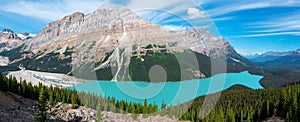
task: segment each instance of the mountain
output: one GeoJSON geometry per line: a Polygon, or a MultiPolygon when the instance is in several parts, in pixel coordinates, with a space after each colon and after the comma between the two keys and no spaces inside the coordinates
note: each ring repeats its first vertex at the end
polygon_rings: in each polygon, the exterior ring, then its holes
{"type": "Polygon", "coordinates": [[[281,57],[289,55],[293,53],[293,51],[285,52],[277,52],[271,51],[269,52],[264,53],[260,54],[257,54],[246,56],[245,57],[250,60],[254,62],[263,62],[273,60],[278,58],[281,57]]]}
{"type": "Polygon", "coordinates": [[[280,68],[285,68],[292,69],[300,71],[300,49],[298,49],[298,50],[286,52],[283,52],[278,55],[275,56],[277,56],[276,58],[272,60],[268,60],[260,63],[261,65],[269,67],[280,68]]]}
{"type": "Polygon", "coordinates": [[[13,31],[9,29],[2,29],[4,30],[0,31],[0,52],[4,50],[9,50],[13,47],[22,42],[18,36],[13,31]]]}
{"type": "Polygon", "coordinates": [[[1,31],[0,32],[0,52],[4,50],[8,50],[12,49],[12,48],[17,46],[24,41],[29,39],[35,37],[35,34],[33,34],[25,32],[19,33],[18,34],[14,33],[11,29],[9,29],[6,28],[1,31]]]}
{"type": "Polygon", "coordinates": [[[165,30],[160,27],[141,18],[129,9],[99,9],[89,14],[85,14],[77,12],[67,16],[60,20],[50,23],[34,37],[28,40],[21,45],[9,51],[3,51],[0,55],[9,57],[11,67],[17,67],[22,66],[27,69],[67,74],[86,79],[98,79],[124,81],[125,80],[134,80],[151,81],[149,75],[152,66],[159,65],[163,67],[166,71],[168,81],[174,81],[199,78],[211,76],[211,59],[218,61],[225,58],[231,65],[238,66],[251,66],[256,65],[239,55],[229,43],[223,37],[215,37],[208,31],[203,28],[195,29],[185,29],[181,31],[172,32],[165,30]],[[188,75],[181,76],[182,72],[188,75]]]}

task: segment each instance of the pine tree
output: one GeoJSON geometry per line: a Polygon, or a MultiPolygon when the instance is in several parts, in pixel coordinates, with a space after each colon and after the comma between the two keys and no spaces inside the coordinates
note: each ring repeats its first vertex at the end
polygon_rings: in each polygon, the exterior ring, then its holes
{"type": "Polygon", "coordinates": [[[36,122],[47,122],[47,113],[46,113],[48,108],[47,107],[47,99],[48,95],[45,89],[46,88],[42,88],[40,92],[37,106],[36,111],[35,109],[36,114],[34,118],[36,122]]]}
{"type": "Polygon", "coordinates": [[[76,102],[75,92],[73,92],[71,96],[72,109],[73,109],[77,106],[75,106],[76,102]]]}
{"type": "Polygon", "coordinates": [[[148,114],[147,107],[147,103],[148,105],[147,100],[148,99],[144,99],[143,114],[148,114]]]}

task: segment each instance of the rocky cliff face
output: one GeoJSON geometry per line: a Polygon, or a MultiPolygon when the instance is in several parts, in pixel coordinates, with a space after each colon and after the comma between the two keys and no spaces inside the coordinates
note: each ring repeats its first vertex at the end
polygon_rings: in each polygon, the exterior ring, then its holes
{"type": "Polygon", "coordinates": [[[94,12],[86,15],[82,13],[77,12],[67,16],[60,20],[50,23],[34,38],[27,43],[27,49],[34,53],[55,51],[65,47],[74,47],[82,49],[87,50],[93,50],[100,53],[100,56],[106,53],[111,52],[117,48],[123,48],[137,46],[138,53],[143,53],[142,48],[150,44],[162,45],[166,45],[167,50],[172,51],[178,51],[189,48],[197,52],[205,54],[209,56],[218,57],[231,52],[229,51],[234,51],[228,42],[222,37],[217,38],[203,28],[191,30],[187,29],[180,32],[172,33],[162,29],[154,24],[146,21],[142,19],[128,9],[99,9],[94,12]],[[92,45],[89,49],[85,49],[84,45],[92,45]],[[172,43],[176,43],[176,45],[170,46],[172,43]]]}
{"type": "MultiPolygon", "coordinates": [[[[41,60],[39,64],[44,65],[48,65],[49,61],[55,60],[54,58],[68,62],[64,65],[60,66],[79,67],[86,63],[93,62],[99,63],[101,64],[94,69],[96,70],[111,66],[118,67],[115,72],[119,72],[121,67],[130,65],[131,57],[137,57],[148,56],[149,52],[160,52],[173,53],[184,52],[184,50],[190,50],[214,58],[219,58],[228,59],[240,63],[243,59],[235,51],[225,39],[221,37],[215,37],[203,28],[195,29],[187,29],[177,32],[169,32],[152,23],[146,21],[135,14],[135,13],[128,9],[99,9],[94,12],[86,15],[82,13],[77,12],[67,16],[60,20],[50,23],[40,32],[34,38],[30,39],[17,49],[24,53],[9,59],[13,62],[22,62],[22,60],[29,59],[41,60]],[[231,56],[235,58],[230,58],[231,56]]],[[[50,67],[54,67],[52,63],[50,67]]]]}

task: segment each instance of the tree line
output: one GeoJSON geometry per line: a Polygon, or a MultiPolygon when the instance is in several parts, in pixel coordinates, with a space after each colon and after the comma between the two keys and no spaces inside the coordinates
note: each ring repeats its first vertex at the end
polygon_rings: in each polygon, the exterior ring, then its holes
{"type": "Polygon", "coordinates": [[[169,111],[168,115],[173,115],[183,120],[188,120],[197,122],[199,121],[212,122],[234,122],[245,121],[249,122],[256,121],[263,121],[269,118],[274,116],[279,117],[287,121],[291,121],[296,122],[300,120],[300,85],[293,85],[280,88],[272,88],[257,90],[250,89],[243,86],[235,86],[227,90],[223,91],[220,97],[215,106],[209,103],[213,103],[217,96],[213,94],[208,96],[207,102],[205,102],[209,104],[206,106],[213,106],[213,108],[208,115],[201,119],[201,115],[205,115],[208,111],[202,106],[206,97],[202,97],[196,98],[193,102],[189,102],[190,106],[187,103],[172,107],[170,107],[162,111],[169,111]],[[179,112],[186,109],[188,111],[179,112]]]}

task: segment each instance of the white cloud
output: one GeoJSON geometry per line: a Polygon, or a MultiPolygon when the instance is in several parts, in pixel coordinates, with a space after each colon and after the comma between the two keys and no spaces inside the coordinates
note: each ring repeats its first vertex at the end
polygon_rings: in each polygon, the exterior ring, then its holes
{"type": "Polygon", "coordinates": [[[203,0],[196,0],[198,1],[190,0],[172,0],[172,3],[168,0],[153,0],[149,1],[137,0],[127,0],[125,5],[121,3],[119,4],[112,1],[114,0],[107,0],[103,5],[103,7],[109,8],[114,7],[125,7],[130,9],[134,11],[140,16],[145,19],[156,24],[161,25],[171,25],[175,23],[187,23],[195,27],[201,26],[205,26],[207,23],[210,24],[213,22],[207,16],[204,18],[198,18],[205,16],[206,13],[204,11],[200,10],[199,5],[203,0]],[[189,12],[190,12],[190,16],[187,11],[189,7],[190,8],[191,8],[189,12]]]}
{"type": "Polygon", "coordinates": [[[54,1],[34,1],[12,0],[6,4],[0,6],[0,10],[4,11],[32,17],[47,21],[52,21],[60,19],[67,15],[78,11],[81,12],[85,13],[89,13],[93,11],[99,7],[103,2],[99,0],[88,0],[90,1],[82,0],[75,0],[77,1],[72,0],[54,1]]]}
{"type": "MultiPolygon", "coordinates": [[[[50,0],[38,1],[12,0],[7,2],[0,6],[0,10],[4,11],[32,17],[47,21],[47,22],[57,20],[62,18],[67,15],[71,14],[78,11],[86,14],[94,11],[98,8],[114,8],[123,7],[128,8],[134,11],[139,15],[147,19],[151,18],[150,22],[159,23],[169,19],[170,17],[175,16],[179,16],[187,20],[186,13],[186,8],[192,8],[197,7],[202,0],[197,0],[197,2],[190,0],[189,1],[185,0],[174,0],[171,2],[168,0],[153,0],[149,1],[139,0],[64,0],[58,1],[50,0]],[[153,15],[154,11],[158,11],[160,12],[153,15]]],[[[198,17],[199,15],[194,14],[198,17]]]]}
{"type": "Polygon", "coordinates": [[[207,10],[208,15],[210,15],[214,17],[219,16],[225,15],[229,13],[246,10],[263,8],[274,7],[294,6],[300,6],[300,2],[295,0],[255,0],[248,1],[246,0],[240,1],[242,0],[231,0],[230,2],[222,0],[207,0],[202,4],[206,5],[213,4],[217,7],[209,8],[211,9],[207,10]]]}
{"type": "Polygon", "coordinates": [[[172,0],[172,3],[168,0],[153,0],[149,1],[139,0],[46,0],[42,1],[28,0],[11,0],[4,3],[0,6],[1,11],[9,12],[40,19],[48,22],[58,20],[62,18],[75,12],[82,12],[86,14],[94,11],[99,8],[116,8],[123,7],[131,9],[143,18],[158,25],[173,25],[178,22],[186,22],[191,25],[195,27],[200,26],[206,26],[208,22],[208,24],[212,24],[212,21],[208,17],[204,18],[206,13],[200,9],[199,6],[204,0],[172,0]]]}
{"type": "Polygon", "coordinates": [[[241,38],[256,37],[270,36],[281,35],[295,35],[300,36],[300,32],[294,31],[290,32],[277,32],[267,33],[253,34],[243,35],[237,36],[232,37],[234,38],[241,38]]]}
{"type": "Polygon", "coordinates": [[[206,16],[204,11],[200,11],[199,9],[195,8],[188,8],[187,13],[190,19],[191,18],[192,19],[205,18],[206,16]]]}
{"type": "Polygon", "coordinates": [[[162,26],[162,30],[163,29],[170,31],[179,31],[185,28],[184,26],[179,26],[169,25],[166,25],[162,26]]]}

